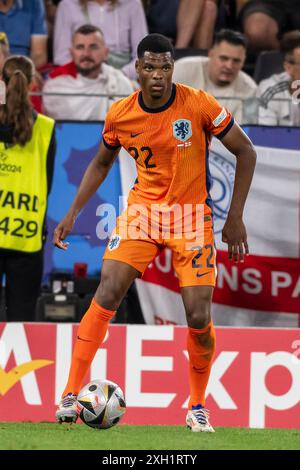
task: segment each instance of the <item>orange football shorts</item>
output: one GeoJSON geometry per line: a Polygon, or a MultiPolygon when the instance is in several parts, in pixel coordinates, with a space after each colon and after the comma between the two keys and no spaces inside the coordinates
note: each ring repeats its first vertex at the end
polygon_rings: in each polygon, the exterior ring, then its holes
{"type": "Polygon", "coordinates": [[[203,285],[215,286],[216,278],[216,252],[214,242],[213,226],[211,216],[204,216],[203,230],[200,237],[195,236],[184,233],[179,238],[172,233],[166,234],[161,225],[158,226],[154,237],[149,228],[148,223],[142,224],[136,224],[136,218],[128,215],[128,208],[118,217],[116,227],[111,236],[102,259],[107,260],[113,260],[126,263],[134,268],[142,274],[160,251],[167,247],[172,250],[173,258],[173,266],[179,280],[180,287],[203,285]]]}

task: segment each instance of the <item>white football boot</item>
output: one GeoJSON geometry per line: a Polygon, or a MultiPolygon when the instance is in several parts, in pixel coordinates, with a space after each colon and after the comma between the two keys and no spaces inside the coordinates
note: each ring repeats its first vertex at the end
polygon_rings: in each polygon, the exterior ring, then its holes
{"type": "Polygon", "coordinates": [[[78,417],[77,396],[72,394],[73,393],[68,393],[67,395],[62,398],[59,404],[59,406],[56,412],[56,420],[61,423],[66,422],[75,423],[78,417]]]}
{"type": "Polygon", "coordinates": [[[212,433],[215,432],[213,428],[209,422],[209,414],[207,410],[201,405],[192,406],[192,410],[189,410],[186,417],[186,424],[189,429],[193,432],[208,432],[212,433]]]}

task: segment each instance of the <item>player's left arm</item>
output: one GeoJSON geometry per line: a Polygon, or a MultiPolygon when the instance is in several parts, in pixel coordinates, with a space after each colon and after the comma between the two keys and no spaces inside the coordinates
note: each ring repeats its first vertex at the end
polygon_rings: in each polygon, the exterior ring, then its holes
{"type": "Polygon", "coordinates": [[[250,140],[238,124],[234,123],[231,128],[221,140],[223,144],[229,151],[235,155],[237,160],[233,194],[227,218],[222,231],[222,241],[228,244],[228,250],[229,258],[234,260],[235,262],[244,261],[244,254],[249,254],[249,250],[247,240],[247,234],[245,226],[243,222],[243,213],[246,200],[250,187],[256,163],[256,152],[250,140]]]}

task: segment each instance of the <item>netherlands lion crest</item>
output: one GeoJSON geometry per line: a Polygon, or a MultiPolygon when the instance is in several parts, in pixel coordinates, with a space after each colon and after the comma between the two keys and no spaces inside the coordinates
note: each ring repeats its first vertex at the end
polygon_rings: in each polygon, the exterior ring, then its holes
{"type": "Polygon", "coordinates": [[[188,140],[192,135],[192,124],[190,120],[184,119],[181,119],[174,121],[172,125],[173,127],[173,135],[176,139],[182,141],[180,142],[184,142],[188,140]]]}
{"type": "Polygon", "coordinates": [[[108,250],[110,251],[114,250],[118,248],[121,240],[121,237],[119,235],[115,234],[110,240],[108,244],[108,250]]]}

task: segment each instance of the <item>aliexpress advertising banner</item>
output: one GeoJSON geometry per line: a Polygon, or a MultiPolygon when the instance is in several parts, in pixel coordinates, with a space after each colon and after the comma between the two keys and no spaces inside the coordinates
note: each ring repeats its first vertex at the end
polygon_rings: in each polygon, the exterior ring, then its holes
{"type": "MultiPolygon", "coordinates": [[[[207,391],[207,407],[211,413],[211,421],[214,426],[233,426],[263,428],[300,428],[300,332],[296,329],[265,329],[221,328],[217,330],[217,350],[207,391]]],[[[96,355],[85,383],[92,379],[107,378],[119,384],[125,393],[127,411],[121,423],[134,424],[147,424],[184,425],[188,399],[188,363],[186,347],[186,328],[182,326],[164,325],[111,325],[108,336],[96,355]]],[[[68,376],[73,345],[78,325],[70,324],[42,324],[0,323],[0,421],[54,421],[54,414],[68,376]]]]}

